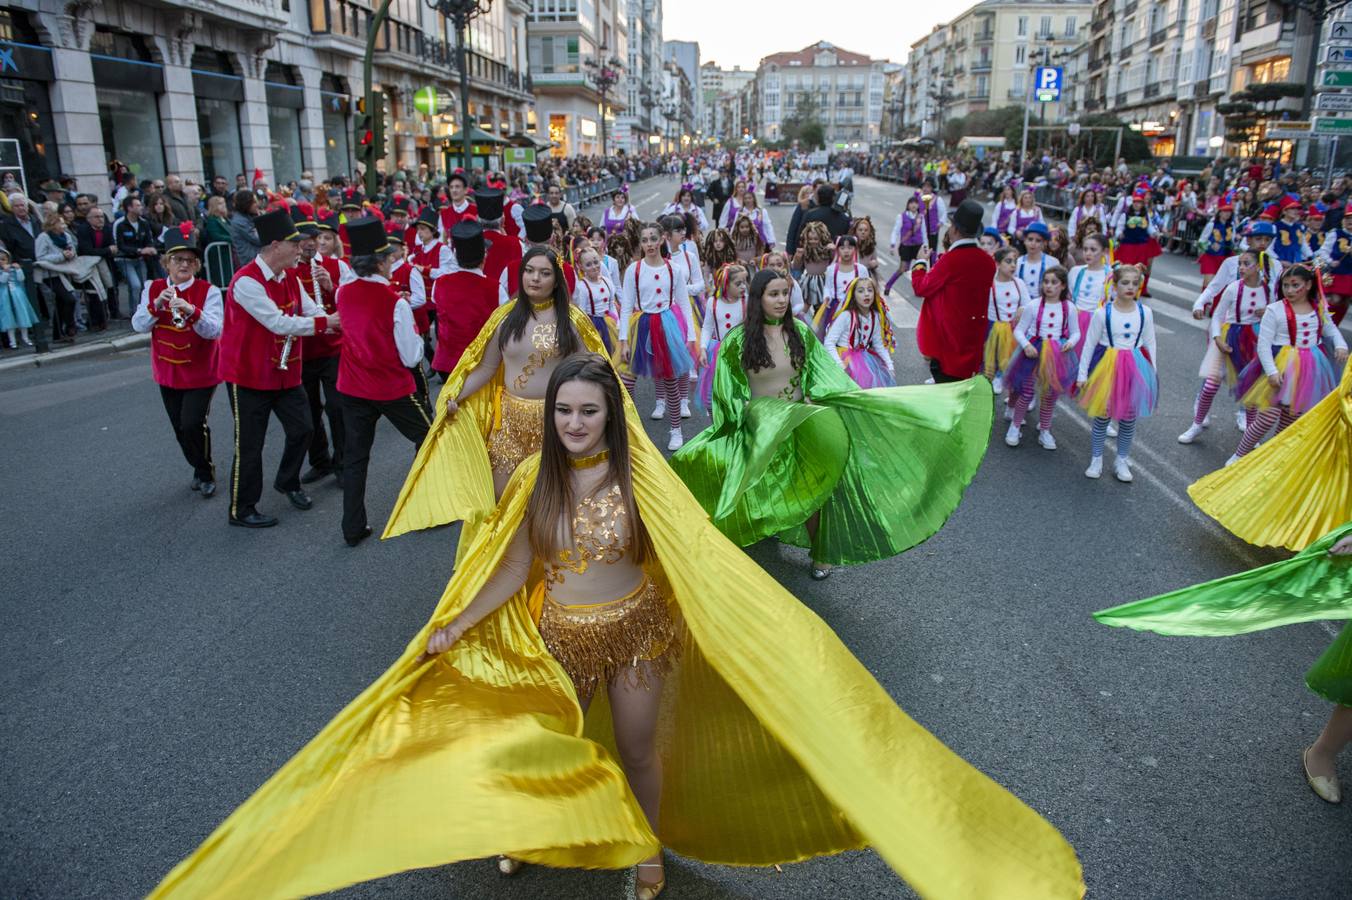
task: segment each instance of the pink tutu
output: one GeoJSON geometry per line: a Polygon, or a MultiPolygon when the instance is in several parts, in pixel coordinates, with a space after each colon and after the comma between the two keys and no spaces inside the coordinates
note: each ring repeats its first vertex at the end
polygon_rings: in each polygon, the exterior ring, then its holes
{"type": "Polygon", "coordinates": [[[1273,388],[1268,381],[1259,359],[1255,357],[1239,374],[1235,388],[1235,396],[1244,406],[1262,409],[1278,406],[1287,407],[1294,414],[1299,415],[1308,411],[1336,387],[1337,377],[1328,357],[1321,348],[1295,348],[1287,345],[1279,348],[1274,346],[1274,362],[1283,382],[1281,388],[1273,388]]]}
{"type": "Polygon", "coordinates": [[[894,387],[896,383],[894,377],[882,359],[870,349],[844,349],[839,352],[846,371],[853,380],[862,388],[894,387]]]}
{"type": "Polygon", "coordinates": [[[1079,337],[1075,345],[1074,350],[1077,358],[1082,357],[1084,350],[1084,345],[1087,335],[1089,325],[1092,319],[1093,314],[1093,310],[1077,310],[1077,314],[1079,326],[1079,337]]]}
{"type": "Polygon", "coordinates": [[[1099,344],[1095,349],[1086,383],[1079,393],[1079,403],[1091,417],[1129,421],[1150,415],[1158,405],[1159,387],[1155,370],[1145,352],[1138,348],[1120,350],[1099,344]]]}
{"type": "Polygon", "coordinates": [[[696,405],[702,412],[711,409],[711,397],[712,385],[717,362],[717,358],[721,341],[712,338],[706,345],[705,350],[708,363],[700,370],[697,384],[696,397],[696,405]]]}
{"type": "Polygon", "coordinates": [[[1024,352],[1022,347],[1016,350],[1007,366],[1005,377],[1011,396],[1017,397],[1023,392],[1029,379],[1036,379],[1038,387],[1045,392],[1050,391],[1060,394],[1067,394],[1073,389],[1078,371],[1078,357],[1073,349],[1063,349],[1059,340],[1047,341],[1040,338],[1032,338],[1029,343],[1038,350],[1038,356],[1029,358],[1024,352]]]}

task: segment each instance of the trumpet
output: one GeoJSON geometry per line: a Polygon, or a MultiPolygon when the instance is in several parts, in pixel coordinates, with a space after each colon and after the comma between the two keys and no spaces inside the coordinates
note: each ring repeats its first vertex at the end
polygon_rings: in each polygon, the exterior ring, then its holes
{"type": "Polygon", "coordinates": [[[173,301],[179,298],[176,290],[173,285],[169,285],[168,289],[171,295],[169,302],[169,309],[173,326],[180,329],[184,327],[186,323],[186,319],[179,310],[173,307],[173,301]]]}
{"type": "Polygon", "coordinates": [[[287,335],[284,340],[277,365],[277,369],[286,371],[290,368],[288,364],[295,338],[293,335],[287,335]]]}

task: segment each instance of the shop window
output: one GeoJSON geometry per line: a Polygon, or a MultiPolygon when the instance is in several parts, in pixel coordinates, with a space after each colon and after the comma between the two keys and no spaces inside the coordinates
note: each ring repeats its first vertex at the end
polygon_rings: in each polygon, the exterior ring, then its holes
{"type": "Polygon", "coordinates": [[[158,114],[154,114],[156,98],[153,94],[119,88],[100,87],[97,92],[99,115],[103,144],[109,162],[116,160],[126,165],[138,179],[163,177],[166,173],[164,147],[158,114]],[[153,112],[147,115],[148,108],[153,112]]]}
{"type": "Polygon", "coordinates": [[[199,134],[202,146],[203,162],[207,180],[219,175],[225,176],[229,183],[234,183],[236,174],[244,173],[244,166],[238,107],[238,102],[198,96],[196,100],[199,134]]]}

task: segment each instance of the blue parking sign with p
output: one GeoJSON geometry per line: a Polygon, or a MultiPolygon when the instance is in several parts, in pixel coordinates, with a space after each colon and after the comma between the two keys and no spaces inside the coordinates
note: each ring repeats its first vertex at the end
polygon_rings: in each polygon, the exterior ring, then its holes
{"type": "Polygon", "coordinates": [[[1034,74],[1034,91],[1035,99],[1039,102],[1055,102],[1060,100],[1063,80],[1063,70],[1059,67],[1038,67],[1034,74]]]}

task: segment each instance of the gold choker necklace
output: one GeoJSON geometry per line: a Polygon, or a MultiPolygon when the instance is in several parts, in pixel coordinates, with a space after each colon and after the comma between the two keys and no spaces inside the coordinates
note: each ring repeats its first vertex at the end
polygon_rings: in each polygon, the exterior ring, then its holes
{"type": "Polygon", "coordinates": [[[569,457],[568,464],[572,469],[584,469],[593,467],[608,460],[609,456],[608,450],[603,450],[595,454],[584,457],[569,457]]]}
{"type": "Polygon", "coordinates": [[[534,311],[541,312],[550,309],[554,307],[554,301],[552,298],[546,301],[540,302],[531,301],[531,306],[534,311]]]}

